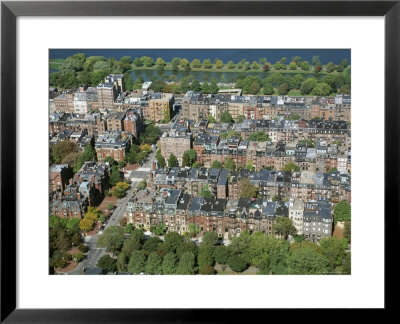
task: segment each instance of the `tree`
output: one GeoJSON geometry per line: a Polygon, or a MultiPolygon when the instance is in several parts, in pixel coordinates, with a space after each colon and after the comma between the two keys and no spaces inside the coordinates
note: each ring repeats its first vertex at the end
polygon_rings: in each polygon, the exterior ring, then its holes
{"type": "Polygon", "coordinates": [[[163,274],[168,275],[175,274],[176,270],[176,257],[174,253],[170,252],[164,256],[162,263],[162,272],[163,274]]]}
{"type": "Polygon", "coordinates": [[[219,89],[218,84],[217,86],[217,81],[214,77],[211,81],[209,88],[209,92],[213,94],[214,94],[218,93],[219,89]]]}
{"type": "Polygon", "coordinates": [[[156,154],[155,158],[156,157],[159,167],[164,168],[166,166],[165,159],[162,155],[161,152],[160,148],[159,150],[157,150],[156,154]]]}
{"type": "Polygon", "coordinates": [[[263,88],[263,94],[266,95],[270,95],[274,94],[274,90],[271,84],[269,83],[264,83],[263,88]]]}
{"type": "Polygon", "coordinates": [[[201,68],[201,63],[199,59],[194,59],[191,63],[191,67],[194,68],[201,68]]]}
{"type": "Polygon", "coordinates": [[[129,255],[134,251],[136,250],[140,250],[144,241],[144,234],[142,230],[138,229],[139,230],[134,230],[132,234],[126,239],[123,245],[122,251],[125,253],[129,255]]]}
{"type": "Polygon", "coordinates": [[[289,68],[291,70],[296,70],[297,68],[297,64],[296,63],[292,61],[291,63],[290,61],[289,68]]]}
{"type": "Polygon", "coordinates": [[[215,64],[215,68],[218,69],[222,69],[224,65],[222,60],[218,59],[216,59],[215,64]]]}
{"type": "Polygon", "coordinates": [[[142,190],[146,189],[147,185],[147,183],[146,179],[143,179],[137,186],[138,189],[142,190]]]}
{"type": "Polygon", "coordinates": [[[76,170],[76,166],[78,162],[78,160],[81,154],[80,154],[77,152],[73,152],[71,153],[70,153],[64,157],[61,163],[64,164],[68,164],[68,165],[71,169],[76,170]]]}
{"type": "Polygon", "coordinates": [[[198,253],[198,248],[196,244],[190,240],[190,237],[185,237],[185,242],[178,246],[176,250],[176,254],[179,260],[183,255],[184,253],[189,252],[193,253],[196,256],[198,253]]]}
{"type": "Polygon", "coordinates": [[[313,89],[317,86],[318,82],[316,79],[310,78],[308,79],[306,79],[302,84],[300,90],[301,94],[306,95],[311,93],[313,89]]]}
{"type": "Polygon", "coordinates": [[[312,59],[312,65],[316,65],[321,64],[319,57],[320,56],[313,56],[312,59]]]}
{"type": "Polygon", "coordinates": [[[333,72],[336,68],[336,66],[332,63],[334,62],[329,62],[326,66],[326,71],[329,73],[333,72]]]}
{"type": "Polygon", "coordinates": [[[204,81],[202,85],[201,86],[201,92],[206,94],[209,93],[210,93],[210,87],[208,83],[206,82],[208,81],[204,81]]]}
{"type": "Polygon", "coordinates": [[[146,263],[146,257],[143,251],[137,250],[136,250],[132,252],[129,263],[127,268],[128,272],[129,272],[133,274],[138,274],[145,271],[146,263]]]}
{"type": "Polygon", "coordinates": [[[162,265],[162,258],[155,252],[151,252],[148,257],[145,268],[146,273],[151,274],[161,274],[162,272],[161,263],[162,265]]]}
{"type": "Polygon", "coordinates": [[[183,239],[181,235],[180,235],[176,232],[169,232],[165,235],[164,240],[164,242],[167,247],[168,251],[171,252],[175,253],[178,247],[179,246],[183,243],[183,239]]]}
{"type": "Polygon", "coordinates": [[[179,165],[179,163],[176,157],[173,153],[171,153],[168,159],[168,167],[172,168],[173,167],[178,167],[179,165]]]}
{"type": "Polygon", "coordinates": [[[109,180],[111,186],[115,186],[117,183],[121,181],[121,175],[119,171],[117,165],[116,167],[115,165],[111,167],[110,180],[110,182],[109,180]]]}
{"type": "Polygon", "coordinates": [[[96,245],[97,247],[106,248],[108,252],[109,251],[110,251],[115,254],[118,250],[120,250],[124,241],[124,231],[122,227],[118,226],[110,226],[104,230],[102,235],[97,239],[96,245]]]}
{"type": "Polygon", "coordinates": [[[177,268],[176,273],[179,274],[183,275],[188,274],[194,274],[195,272],[195,257],[193,253],[191,252],[185,252],[180,259],[177,268]]]}
{"type": "Polygon", "coordinates": [[[194,237],[199,233],[201,229],[200,228],[197,224],[194,223],[190,223],[188,229],[189,229],[189,233],[194,237]]]}
{"type": "Polygon", "coordinates": [[[317,64],[314,68],[314,70],[317,74],[318,73],[322,71],[322,65],[321,64],[317,64]]]}
{"type": "Polygon", "coordinates": [[[133,63],[136,67],[140,67],[143,66],[143,63],[141,59],[139,58],[135,58],[133,62],[133,63]]]}
{"type": "Polygon", "coordinates": [[[208,265],[212,266],[214,264],[214,260],[212,248],[211,250],[207,250],[199,253],[198,257],[197,258],[198,265],[201,267],[201,266],[208,265]]]}
{"type": "Polygon", "coordinates": [[[227,69],[229,69],[230,70],[235,68],[235,65],[233,61],[229,61],[226,65],[227,69]]]}
{"type": "Polygon", "coordinates": [[[210,59],[205,59],[202,64],[203,68],[210,69],[212,68],[212,64],[210,59]]]}
{"type": "Polygon", "coordinates": [[[227,112],[223,112],[220,116],[220,121],[223,123],[233,123],[233,119],[231,115],[227,112]]]}
{"type": "Polygon", "coordinates": [[[331,88],[328,84],[324,83],[318,83],[314,88],[311,93],[312,95],[321,96],[327,96],[331,93],[332,89],[331,88]]]}
{"type": "Polygon", "coordinates": [[[107,254],[105,254],[99,259],[96,266],[103,269],[103,273],[105,274],[109,272],[115,272],[116,270],[116,260],[112,258],[107,254]]]}
{"type": "Polygon", "coordinates": [[[200,194],[201,197],[206,198],[213,198],[214,196],[209,189],[209,188],[208,184],[205,184],[202,188],[200,194]]]}
{"type": "Polygon", "coordinates": [[[162,241],[157,237],[149,237],[144,243],[142,249],[149,254],[152,252],[156,252],[157,251],[158,243],[162,241]]]}
{"type": "Polygon", "coordinates": [[[346,238],[350,243],[351,241],[351,221],[345,221],[344,224],[344,238],[346,238]]]}
{"type": "Polygon", "coordinates": [[[250,141],[256,141],[261,142],[270,141],[270,139],[267,134],[263,131],[257,131],[249,136],[248,139],[250,141]]]}
{"type": "Polygon", "coordinates": [[[351,207],[349,203],[347,201],[343,200],[338,202],[334,209],[334,220],[335,226],[338,221],[342,222],[345,221],[350,221],[351,219],[351,207]]]}
{"type": "Polygon", "coordinates": [[[252,63],[252,67],[251,65],[252,69],[254,69],[255,70],[260,68],[260,67],[257,61],[253,61],[252,63]]]}
{"type": "Polygon", "coordinates": [[[163,226],[165,225],[161,223],[154,227],[153,231],[155,235],[159,235],[160,236],[165,234],[166,230],[165,226],[163,226]]]}
{"type": "Polygon", "coordinates": [[[278,91],[279,95],[285,95],[287,94],[289,89],[288,90],[288,85],[287,83],[283,83],[285,84],[281,84],[278,88],[278,91]]]}
{"type": "Polygon", "coordinates": [[[298,232],[292,222],[292,220],[287,217],[277,217],[276,222],[273,226],[273,230],[280,235],[284,236],[285,241],[288,237],[288,235],[294,235],[298,232]]]}
{"type": "Polygon", "coordinates": [[[162,92],[163,88],[164,90],[165,85],[166,85],[164,81],[160,80],[157,80],[153,81],[151,85],[151,89],[155,92],[162,92]]]}
{"type": "Polygon", "coordinates": [[[228,265],[235,273],[242,272],[248,267],[248,264],[244,258],[243,258],[239,255],[232,255],[228,257],[227,262],[228,265]]]}
{"type": "Polygon", "coordinates": [[[291,162],[289,162],[289,163],[283,166],[281,170],[283,171],[292,172],[300,172],[300,167],[295,164],[291,162]]]}
{"type": "Polygon", "coordinates": [[[204,275],[213,275],[217,272],[216,271],[213,266],[209,265],[210,264],[206,264],[204,265],[199,267],[199,274],[204,275]]]}
{"type": "Polygon", "coordinates": [[[79,229],[80,227],[81,231],[86,232],[90,231],[93,227],[94,221],[90,219],[81,219],[79,225],[79,229]]]}
{"type": "Polygon", "coordinates": [[[301,65],[301,69],[305,71],[308,71],[310,67],[309,68],[309,63],[306,61],[304,61],[301,65]]]}
{"type": "Polygon", "coordinates": [[[166,64],[164,60],[161,58],[157,58],[156,63],[157,67],[161,69],[163,69],[164,68],[166,64]]]}
{"type": "Polygon", "coordinates": [[[125,196],[126,192],[129,188],[129,184],[124,182],[118,182],[115,187],[112,191],[112,195],[118,198],[121,198],[125,196]]]}
{"type": "Polygon", "coordinates": [[[334,270],[335,266],[338,266],[342,264],[343,258],[345,254],[345,249],[341,240],[340,240],[336,237],[331,237],[327,238],[324,238],[319,241],[322,250],[322,254],[327,258],[330,271],[334,270]]]}
{"type": "Polygon", "coordinates": [[[232,158],[233,157],[228,156],[225,160],[224,164],[224,168],[227,169],[231,171],[235,171],[236,167],[236,165],[232,158]]]}
{"type": "Polygon", "coordinates": [[[193,164],[196,160],[196,152],[194,149],[190,149],[190,150],[185,151],[182,157],[182,165],[183,167],[188,166],[192,166],[193,164]]]}
{"type": "Polygon", "coordinates": [[[258,188],[252,184],[250,183],[249,179],[245,178],[241,180],[239,184],[239,194],[240,198],[252,198],[256,197],[258,192],[258,188]]]}
{"type": "Polygon", "coordinates": [[[270,71],[270,65],[267,63],[265,63],[262,68],[262,69],[264,73],[270,71]]]}
{"type": "Polygon", "coordinates": [[[126,252],[122,252],[118,254],[116,265],[119,272],[123,272],[127,271],[127,265],[129,261],[130,255],[131,254],[124,253],[126,252]]]}
{"type": "Polygon", "coordinates": [[[208,232],[204,233],[203,238],[203,242],[206,246],[207,245],[213,246],[213,245],[217,244],[218,240],[218,234],[216,232],[212,231],[213,232],[208,232]]]}
{"type": "Polygon", "coordinates": [[[203,165],[199,162],[195,162],[192,166],[192,168],[201,168],[202,166],[203,165]]]}
{"type": "Polygon", "coordinates": [[[242,123],[246,118],[246,116],[242,115],[238,115],[237,120],[238,123],[242,123]]]}
{"type": "Polygon", "coordinates": [[[216,246],[214,250],[214,255],[215,261],[221,264],[226,264],[227,260],[229,256],[229,251],[227,247],[223,246],[216,246]]]}
{"type": "Polygon", "coordinates": [[[85,214],[84,219],[89,219],[95,221],[97,221],[99,218],[101,214],[101,212],[98,208],[90,206],[89,205],[87,213],[85,214]]]}
{"type": "Polygon", "coordinates": [[[313,249],[309,247],[303,247],[305,248],[300,248],[295,251],[288,257],[286,261],[288,268],[288,274],[323,274],[327,272],[328,268],[328,260],[322,255],[318,253],[313,249]]]}
{"type": "Polygon", "coordinates": [[[217,160],[214,160],[211,166],[211,168],[222,169],[223,166],[221,162],[217,160]]]}
{"type": "MultiPolygon", "coordinates": [[[[257,81],[253,81],[249,87],[246,89],[248,90],[243,92],[249,93],[254,95],[258,94],[260,90],[260,86],[258,82],[257,81]]],[[[245,90],[244,88],[243,90],[245,90]]]]}
{"type": "Polygon", "coordinates": [[[211,115],[208,115],[208,119],[210,123],[216,123],[216,119],[211,115]]]}
{"type": "Polygon", "coordinates": [[[194,80],[191,84],[190,86],[190,90],[197,92],[201,91],[202,88],[199,81],[198,80],[194,80]]]}
{"type": "Polygon", "coordinates": [[[78,152],[78,148],[76,144],[76,143],[73,142],[68,140],[64,140],[57,143],[52,147],[52,156],[53,158],[56,163],[61,163],[64,158],[69,154],[78,152]]]}

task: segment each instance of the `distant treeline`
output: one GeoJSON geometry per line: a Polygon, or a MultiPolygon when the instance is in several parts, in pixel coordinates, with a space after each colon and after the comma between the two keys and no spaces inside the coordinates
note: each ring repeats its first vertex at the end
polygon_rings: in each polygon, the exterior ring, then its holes
{"type": "Polygon", "coordinates": [[[263,94],[268,95],[277,94],[284,95],[292,91],[292,94],[325,96],[337,93],[351,93],[351,68],[348,64],[347,60],[343,60],[341,64],[335,65],[331,62],[326,65],[322,66],[317,56],[313,58],[312,65],[298,57],[293,57],[291,62],[286,64],[288,59],[284,58],[272,65],[264,58],[252,63],[242,60],[236,64],[231,61],[225,64],[217,58],[213,63],[207,58],[202,63],[197,58],[190,62],[184,58],[173,58],[171,62],[165,62],[162,58],[158,58],[155,63],[152,58],[144,56],[133,60],[128,56],[122,57],[119,61],[114,58],[106,58],[102,56],[93,56],[86,58],[85,54],[76,54],[62,61],[50,61],[51,67],[57,66],[59,72],[50,74],[50,85],[60,88],[73,88],[83,84],[90,86],[97,86],[109,73],[124,74],[126,87],[129,90],[140,88],[144,80],[140,77],[133,82],[131,74],[131,69],[148,68],[155,68],[159,72],[157,76],[152,77],[153,84],[152,89],[156,91],[179,93],[184,93],[188,90],[200,91],[206,93],[216,93],[221,85],[234,83],[235,87],[243,89],[243,94],[263,94]],[[167,69],[174,73],[199,69],[215,69],[219,71],[241,71],[236,77],[227,80],[223,74],[220,80],[212,78],[210,84],[207,75],[201,80],[196,80],[192,74],[182,78],[179,82],[176,75],[166,75],[161,72],[167,69]],[[265,78],[249,74],[249,69],[272,73],[265,74],[265,78]],[[309,73],[315,73],[313,77],[304,77],[305,70],[309,73]],[[294,75],[288,75],[288,71],[292,71],[294,75]],[[326,75],[318,76],[323,71],[326,75]]]}

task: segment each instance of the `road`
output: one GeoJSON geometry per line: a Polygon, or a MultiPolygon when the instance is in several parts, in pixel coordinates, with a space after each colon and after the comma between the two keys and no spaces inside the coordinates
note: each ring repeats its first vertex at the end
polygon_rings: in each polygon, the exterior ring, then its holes
{"type": "MultiPolygon", "coordinates": [[[[137,170],[132,172],[131,177],[132,182],[127,192],[125,197],[118,200],[114,211],[110,218],[105,226],[105,229],[111,226],[117,226],[120,224],[120,220],[124,217],[126,209],[126,205],[128,201],[133,195],[136,187],[143,179],[148,178],[150,169],[153,161],[155,157],[155,149],[149,155],[141,167],[137,170]]],[[[106,253],[104,248],[100,248],[96,247],[97,238],[102,234],[101,230],[98,234],[91,236],[85,236],[85,244],[89,246],[89,250],[84,260],[78,264],[76,268],[68,273],[70,275],[83,275],[83,268],[96,267],[98,260],[106,253]]]]}

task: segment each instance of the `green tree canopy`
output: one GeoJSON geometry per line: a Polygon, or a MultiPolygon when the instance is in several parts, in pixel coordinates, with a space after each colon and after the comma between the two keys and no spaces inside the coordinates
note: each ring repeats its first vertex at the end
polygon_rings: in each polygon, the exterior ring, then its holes
{"type": "Polygon", "coordinates": [[[200,194],[201,197],[206,198],[213,198],[214,196],[209,189],[209,188],[208,184],[205,184],[202,188],[200,194]]]}
{"type": "Polygon", "coordinates": [[[331,88],[328,84],[324,83],[318,83],[313,89],[311,93],[312,95],[321,96],[327,96],[331,93],[332,89],[331,88]]]}
{"type": "Polygon", "coordinates": [[[351,219],[351,207],[349,203],[347,201],[343,200],[338,202],[334,209],[334,218],[335,226],[338,221],[342,222],[345,221],[350,221],[351,219]]]}
{"type": "Polygon", "coordinates": [[[124,239],[124,231],[122,227],[118,226],[110,226],[104,230],[102,235],[98,238],[96,243],[97,247],[105,248],[115,254],[117,251],[121,249],[124,239]]]}
{"type": "Polygon", "coordinates": [[[294,172],[300,172],[300,167],[295,164],[291,162],[289,162],[289,163],[283,166],[281,170],[283,171],[294,172]]]}
{"type": "Polygon", "coordinates": [[[308,247],[298,249],[287,258],[288,274],[323,274],[327,272],[328,268],[328,261],[325,256],[318,253],[313,249],[308,247]]]}
{"type": "Polygon", "coordinates": [[[218,243],[218,234],[216,232],[212,231],[213,232],[208,232],[204,233],[203,238],[203,242],[204,244],[212,246],[218,243]]]}
{"type": "Polygon", "coordinates": [[[287,217],[277,217],[276,222],[273,226],[273,230],[277,233],[285,237],[285,241],[288,237],[288,235],[294,235],[298,232],[297,231],[292,222],[292,220],[287,217]]]}
{"type": "Polygon", "coordinates": [[[231,115],[227,112],[223,112],[220,116],[220,121],[223,123],[233,123],[233,119],[231,115]]]}
{"type": "Polygon", "coordinates": [[[103,269],[103,273],[114,272],[116,271],[116,260],[112,258],[107,254],[105,254],[99,259],[96,266],[103,269]]]}
{"type": "Polygon", "coordinates": [[[52,156],[55,162],[57,163],[61,163],[64,158],[71,153],[75,153],[78,152],[78,148],[76,144],[76,143],[73,142],[68,140],[64,140],[57,143],[52,147],[52,156]]]}
{"type": "Polygon", "coordinates": [[[220,169],[223,167],[222,163],[216,160],[214,160],[211,166],[211,168],[215,168],[220,169]]]}
{"type": "Polygon", "coordinates": [[[185,252],[180,259],[177,268],[176,273],[181,275],[194,274],[195,274],[195,255],[191,252],[185,252]]]}
{"type": "Polygon", "coordinates": [[[225,160],[224,164],[224,168],[225,168],[231,171],[235,171],[236,167],[236,165],[232,158],[229,155],[225,160]]]}
{"type": "Polygon", "coordinates": [[[239,255],[232,255],[228,257],[227,263],[232,270],[236,272],[242,272],[247,269],[248,265],[248,264],[244,258],[243,258],[239,255]]]}
{"type": "Polygon", "coordinates": [[[164,256],[162,263],[162,273],[166,275],[176,274],[176,257],[174,253],[170,252],[164,256]]]}
{"type": "Polygon", "coordinates": [[[313,89],[317,86],[318,82],[317,80],[313,78],[309,78],[304,81],[301,86],[300,91],[302,95],[306,95],[311,93],[313,89]]]}
{"type": "Polygon", "coordinates": [[[249,179],[245,178],[241,180],[239,184],[239,194],[240,198],[254,198],[257,196],[258,192],[258,188],[254,185],[250,183],[249,179]]]}
{"type": "Polygon", "coordinates": [[[162,268],[161,266],[162,262],[162,258],[155,252],[151,252],[148,257],[147,260],[145,268],[146,273],[154,275],[155,274],[161,274],[162,272],[162,268]]]}
{"type": "Polygon", "coordinates": [[[171,153],[168,159],[168,167],[172,168],[173,167],[178,167],[179,165],[179,163],[176,156],[172,153],[171,153]]]}
{"type": "Polygon", "coordinates": [[[143,251],[139,250],[136,250],[132,252],[129,263],[127,269],[130,273],[134,274],[138,274],[145,271],[146,265],[146,257],[143,251]]]}
{"type": "Polygon", "coordinates": [[[248,139],[250,141],[256,141],[261,142],[270,141],[270,139],[267,134],[263,131],[257,131],[249,136],[248,139]]]}

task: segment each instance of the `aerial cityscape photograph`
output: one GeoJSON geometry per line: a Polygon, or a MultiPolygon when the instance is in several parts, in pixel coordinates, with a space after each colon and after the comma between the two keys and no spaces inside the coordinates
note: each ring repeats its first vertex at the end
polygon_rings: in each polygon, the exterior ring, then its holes
{"type": "Polygon", "coordinates": [[[351,49],[49,49],[49,233],[49,275],[351,275],[351,49]]]}

